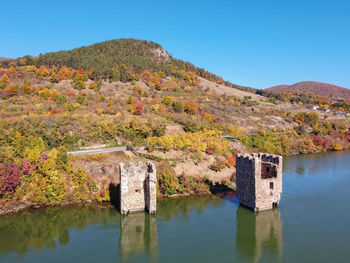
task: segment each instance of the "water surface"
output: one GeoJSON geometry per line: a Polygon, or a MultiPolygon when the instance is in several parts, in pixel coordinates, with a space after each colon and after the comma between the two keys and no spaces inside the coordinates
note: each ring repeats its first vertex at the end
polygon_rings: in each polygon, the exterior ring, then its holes
{"type": "Polygon", "coordinates": [[[335,262],[349,262],[350,234],[350,211],[349,207],[350,195],[350,152],[289,157],[284,159],[283,190],[280,208],[256,214],[239,206],[233,193],[225,198],[191,198],[158,202],[158,210],[156,216],[143,213],[138,213],[122,216],[112,207],[89,205],[32,209],[15,214],[0,216],[0,262],[178,262],[335,262]]]}

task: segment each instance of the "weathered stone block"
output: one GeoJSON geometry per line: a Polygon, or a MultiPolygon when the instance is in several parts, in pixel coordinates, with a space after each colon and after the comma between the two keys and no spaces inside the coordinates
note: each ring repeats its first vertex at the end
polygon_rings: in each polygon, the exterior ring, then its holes
{"type": "Polygon", "coordinates": [[[259,153],[250,155],[242,154],[236,154],[236,180],[237,194],[240,204],[256,211],[259,211],[273,208],[273,206],[278,206],[282,192],[282,156],[279,156],[259,153]]]}
{"type": "Polygon", "coordinates": [[[126,214],[130,212],[145,210],[145,209],[150,213],[156,213],[156,169],[154,164],[150,162],[147,162],[146,165],[140,162],[138,165],[120,163],[120,206],[121,214],[126,214]]]}

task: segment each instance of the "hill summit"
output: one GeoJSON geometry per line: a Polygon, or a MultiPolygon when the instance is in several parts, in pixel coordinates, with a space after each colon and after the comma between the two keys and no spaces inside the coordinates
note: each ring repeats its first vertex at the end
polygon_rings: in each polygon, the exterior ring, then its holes
{"type": "Polygon", "coordinates": [[[319,95],[327,97],[334,99],[343,99],[350,100],[350,90],[343,87],[338,86],[331,84],[321,82],[309,81],[302,81],[304,82],[300,82],[290,85],[280,85],[271,87],[265,90],[272,92],[279,93],[280,93],[284,91],[291,90],[296,90],[305,91],[319,95]]]}
{"type": "Polygon", "coordinates": [[[35,65],[36,67],[45,66],[61,68],[65,66],[75,69],[89,70],[93,79],[113,79],[116,71],[121,75],[120,78],[123,82],[133,81],[129,76],[140,74],[145,71],[150,71],[161,72],[168,76],[173,76],[182,71],[195,73],[198,76],[214,82],[235,88],[249,90],[249,88],[236,85],[224,80],[218,75],[211,73],[193,65],[192,63],[173,58],[162,46],[157,43],[150,41],[127,38],[106,41],[87,46],[84,46],[70,50],[64,50],[56,52],[50,52],[45,54],[41,54],[37,57],[25,56],[27,65],[35,65]]]}

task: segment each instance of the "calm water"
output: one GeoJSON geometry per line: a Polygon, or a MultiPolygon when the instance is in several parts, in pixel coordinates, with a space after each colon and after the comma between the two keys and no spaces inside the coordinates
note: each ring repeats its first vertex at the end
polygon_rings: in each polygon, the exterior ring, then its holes
{"type": "Polygon", "coordinates": [[[350,152],[291,157],[284,160],[284,191],[279,209],[257,214],[238,206],[233,193],[225,198],[195,198],[159,202],[156,216],[140,213],[122,216],[113,208],[100,206],[80,206],[29,210],[13,215],[0,216],[0,262],[178,262],[339,262],[350,262],[350,152]]]}

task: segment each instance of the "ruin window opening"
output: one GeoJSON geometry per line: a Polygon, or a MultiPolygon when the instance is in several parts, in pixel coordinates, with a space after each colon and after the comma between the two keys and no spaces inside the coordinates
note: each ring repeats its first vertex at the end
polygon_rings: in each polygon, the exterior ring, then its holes
{"type": "Polygon", "coordinates": [[[274,183],[272,182],[270,182],[270,189],[274,189],[274,183]]]}
{"type": "Polygon", "coordinates": [[[262,163],[261,173],[261,177],[262,179],[275,178],[277,177],[277,171],[276,167],[272,164],[268,163],[262,163]]]}

